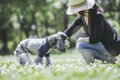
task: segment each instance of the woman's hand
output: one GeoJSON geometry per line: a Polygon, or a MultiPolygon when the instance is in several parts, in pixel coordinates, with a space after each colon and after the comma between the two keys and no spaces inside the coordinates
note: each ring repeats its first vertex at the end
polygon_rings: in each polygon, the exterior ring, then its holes
{"type": "Polygon", "coordinates": [[[88,42],[89,44],[89,37],[82,37],[78,38],[79,39],[75,42],[77,43],[82,42],[88,42]]]}
{"type": "Polygon", "coordinates": [[[68,39],[66,39],[65,42],[65,47],[68,48],[70,47],[70,43],[68,39]]]}

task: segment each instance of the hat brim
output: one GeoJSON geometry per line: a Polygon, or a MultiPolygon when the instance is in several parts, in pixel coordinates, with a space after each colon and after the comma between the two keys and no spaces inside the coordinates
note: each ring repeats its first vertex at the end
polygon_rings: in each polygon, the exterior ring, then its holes
{"type": "Polygon", "coordinates": [[[66,14],[70,15],[75,14],[81,11],[90,9],[91,8],[94,6],[95,2],[94,0],[90,2],[90,0],[87,0],[87,3],[83,4],[85,5],[78,6],[80,5],[76,6],[70,6],[69,4],[66,14]]]}

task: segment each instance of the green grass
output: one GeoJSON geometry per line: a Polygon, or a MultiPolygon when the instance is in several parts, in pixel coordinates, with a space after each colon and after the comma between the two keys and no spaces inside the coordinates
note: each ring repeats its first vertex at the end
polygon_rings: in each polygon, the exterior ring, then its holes
{"type": "MultiPolygon", "coordinates": [[[[77,51],[73,50],[69,50],[71,51],[67,51],[64,55],[64,53],[57,55],[52,54],[51,57],[52,61],[52,65],[51,66],[47,68],[43,66],[37,66],[33,65],[29,66],[21,66],[15,65],[13,56],[0,56],[0,80],[120,80],[120,62],[119,58],[118,61],[117,63],[113,65],[114,64],[103,64],[99,61],[95,61],[97,62],[91,66],[86,65],[83,59],[80,54],[77,51]]],[[[118,58],[120,57],[116,57],[118,58]]]]}

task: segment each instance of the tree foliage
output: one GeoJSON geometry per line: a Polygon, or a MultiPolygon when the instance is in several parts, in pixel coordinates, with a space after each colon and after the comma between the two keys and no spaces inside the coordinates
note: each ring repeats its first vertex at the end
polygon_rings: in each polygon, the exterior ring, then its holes
{"type": "MultiPolygon", "coordinates": [[[[66,15],[66,11],[67,7],[66,4],[68,0],[0,0],[0,51],[1,51],[0,53],[4,53],[9,51],[13,51],[16,46],[20,41],[21,40],[30,36],[43,37],[44,37],[57,32],[59,31],[63,31],[67,26],[69,22],[72,18],[71,17],[66,15]]],[[[97,0],[98,3],[104,8],[105,12],[105,16],[111,21],[112,25],[114,25],[118,31],[119,33],[120,31],[120,27],[119,29],[120,23],[120,0],[97,0]]]]}
{"type": "Polygon", "coordinates": [[[109,20],[112,26],[113,25],[116,29],[117,31],[120,35],[120,0],[97,0],[104,9],[105,15],[109,20]]]}

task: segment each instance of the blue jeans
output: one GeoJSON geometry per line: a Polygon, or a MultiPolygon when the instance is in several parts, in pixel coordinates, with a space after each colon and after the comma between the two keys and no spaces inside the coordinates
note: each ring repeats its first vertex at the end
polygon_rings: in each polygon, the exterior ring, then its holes
{"type": "Polygon", "coordinates": [[[96,44],[92,44],[85,42],[79,42],[81,43],[77,43],[76,47],[82,55],[87,64],[94,63],[94,59],[98,59],[104,62],[105,61],[107,61],[109,63],[115,63],[116,59],[117,58],[112,57],[110,54],[105,48],[101,42],[95,43],[96,44]]]}

